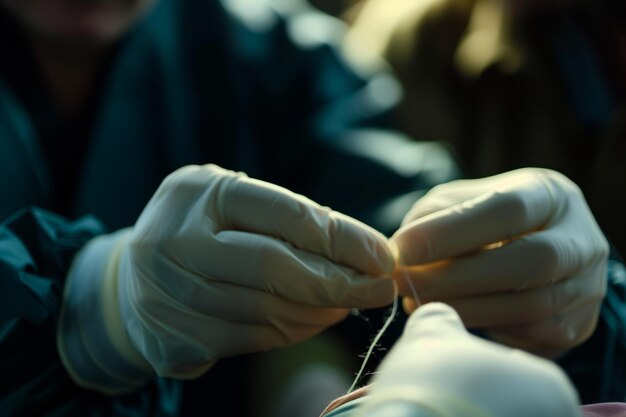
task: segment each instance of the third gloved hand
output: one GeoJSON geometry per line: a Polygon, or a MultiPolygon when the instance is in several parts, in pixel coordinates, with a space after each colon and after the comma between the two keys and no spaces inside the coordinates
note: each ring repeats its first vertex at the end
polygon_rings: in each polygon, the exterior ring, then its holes
{"type": "MultiPolygon", "coordinates": [[[[410,279],[422,301],[443,301],[453,306],[468,327],[487,329],[496,340],[546,356],[557,355],[587,339],[594,330],[606,285],[605,271],[608,253],[608,245],[578,187],[563,175],[551,170],[528,168],[478,180],[456,181],[436,187],[418,201],[404,219],[403,227],[391,238],[398,251],[399,262],[405,265],[396,278],[401,294],[412,295],[405,279],[410,279]]],[[[410,298],[406,298],[405,309],[412,310],[417,304],[410,298]]]]}
{"type": "Polygon", "coordinates": [[[432,303],[422,307],[412,314],[407,323],[403,334],[377,369],[369,394],[353,416],[358,417],[391,416],[400,417],[579,417],[578,399],[575,391],[563,372],[553,363],[518,350],[512,349],[478,338],[468,333],[454,310],[448,306],[440,303],[432,303]]]}
{"type": "Polygon", "coordinates": [[[110,393],[131,391],[152,374],[176,378],[194,378],[205,372],[215,360],[234,355],[286,346],[310,337],[345,317],[349,308],[382,306],[392,302],[394,289],[391,279],[378,278],[393,272],[394,260],[383,236],[365,225],[282,188],[213,166],[183,167],[164,180],[133,228],[94,240],[76,257],[67,287],[58,339],[65,366],[79,384],[110,393]]]}

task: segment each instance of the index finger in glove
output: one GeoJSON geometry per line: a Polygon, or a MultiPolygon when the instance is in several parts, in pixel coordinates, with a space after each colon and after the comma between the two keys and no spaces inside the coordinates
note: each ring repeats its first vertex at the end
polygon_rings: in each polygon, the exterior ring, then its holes
{"type": "Polygon", "coordinates": [[[373,276],[390,274],[394,266],[394,261],[386,240],[380,233],[368,226],[340,213],[319,205],[307,198],[275,185],[241,176],[234,176],[221,188],[218,209],[222,216],[226,228],[268,235],[284,240],[299,249],[320,255],[340,264],[373,276]]]}
{"type": "Polygon", "coordinates": [[[457,312],[450,305],[438,302],[433,302],[425,305],[413,312],[410,316],[405,326],[404,334],[410,337],[429,334],[429,335],[461,332],[463,334],[467,333],[463,324],[457,312]]]}
{"type": "Polygon", "coordinates": [[[514,177],[510,186],[500,191],[488,191],[453,206],[430,214],[407,224],[394,234],[392,241],[397,247],[399,259],[405,265],[410,265],[426,263],[466,254],[476,251],[487,245],[507,240],[521,234],[538,229],[548,221],[552,208],[552,197],[540,179],[525,177],[523,182],[517,184],[514,177]]]}
{"type": "MultiPolygon", "coordinates": [[[[605,262],[595,262],[601,258],[594,246],[584,239],[577,239],[558,231],[549,230],[526,235],[500,247],[481,251],[468,255],[422,265],[418,265],[399,268],[394,277],[401,295],[412,295],[410,285],[414,286],[421,298],[428,299],[444,299],[459,298],[503,292],[518,291],[547,286],[573,275],[593,265],[601,266],[605,262]]],[[[595,275],[602,281],[602,274],[599,270],[595,275]]]]}
{"type": "Polygon", "coordinates": [[[195,262],[192,267],[199,274],[211,280],[216,280],[248,288],[266,291],[297,303],[326,307],[365,308],[380,307],[393,301],[394,288],[391,278],[374,278],[357,272],[350,268],[338,265],[322,256],[295,248],[291,245],[279,239],[247,232],[229,230],[220,232],[203,246],[199,245],[187,249],[187,253],[195,262]],[[213,254],[222,262],[217,262],[205,254],[213,254]]]}

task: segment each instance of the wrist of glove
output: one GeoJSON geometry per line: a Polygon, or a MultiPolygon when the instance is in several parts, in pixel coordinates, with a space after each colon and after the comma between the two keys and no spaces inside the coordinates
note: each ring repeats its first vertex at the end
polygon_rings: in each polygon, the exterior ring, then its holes
{"type": "Polygon", "coordinates": [[[119,273],[120,261],[129,242],[131,230],[127,229],[113,234],[99,237],[90,242],[76,257],[67,279],[57,335],[58,350],[64,365],[72,378],[78,385],[88,388],[95,389],[110,395],[116,395],[131,392],[142,386],[154,373],[151,367],[132,344],[120,308],[119,273]]]}

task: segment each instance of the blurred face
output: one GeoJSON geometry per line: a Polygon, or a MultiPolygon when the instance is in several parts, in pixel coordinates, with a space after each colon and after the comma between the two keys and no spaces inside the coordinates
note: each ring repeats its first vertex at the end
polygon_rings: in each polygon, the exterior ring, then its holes
{"type": "Polygon", "coordinates": [[[52,40],[80,44],[104,44],[112,42],[118,38],[153,4],[154,0],[0,0],[1,4],[25,26],[30,33],[52,40]]]}

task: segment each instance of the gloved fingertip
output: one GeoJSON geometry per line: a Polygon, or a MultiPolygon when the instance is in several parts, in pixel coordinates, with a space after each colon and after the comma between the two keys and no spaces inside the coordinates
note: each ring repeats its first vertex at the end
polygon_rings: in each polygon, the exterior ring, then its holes
{"type": "Polygon", "coordinates": [[[460,318],[455,309],[449,305],[442,302],[432,302],[426,304],[417,310],[415,314],[419,319],[444,318],[453,318],[460,321],[460,318]]]}
{"type": "Polygon", "coordinates": [[[465,330],[463,323],[457,312],[450,306],[446,304],[438,302],[431,302],[423,305],[413,312],[409,318],[405,327],[405,331],[418,331],[424,328],[429,328],[434,325],[440,328],[450,327],[461,330],[465,330]]]}

